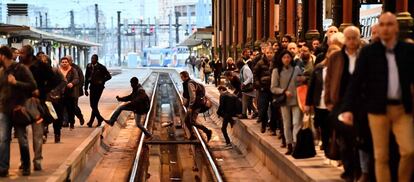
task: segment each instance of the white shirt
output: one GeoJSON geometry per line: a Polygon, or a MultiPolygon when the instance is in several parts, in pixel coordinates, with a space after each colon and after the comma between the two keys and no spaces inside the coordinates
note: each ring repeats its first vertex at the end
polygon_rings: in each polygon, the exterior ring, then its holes
{"type": "Polygon", "coordinates": [[[357,52],[356,52],[353,54],[352,55],[347,52],[349,51],[345,51],[349,59],[349,65],[348,70],[351,75],[352,75],[355,69],[355,67],[357,56],[357,52]]]}
{"type": "Polygon", "coordinates": [[[326,107],[324,96],[325,98],[325,83],[327,72],[327,67],[324,67],[322,71],[323,85],[322,89],[320,103],[318,107],[317,105],[317,108],[322,109],[327,109],[327,105],[326,107]]]}
{"type": "Polygon", "coordinates": [[[394,99],[398,100],[401,99],[401,92],[399,76],[398,72],[398,68],[396,62],[395,54],[392,50],[388,50],[386,51],[386,55],[388,66],[388,87],[387,98],[390,99],[394,99]]]}

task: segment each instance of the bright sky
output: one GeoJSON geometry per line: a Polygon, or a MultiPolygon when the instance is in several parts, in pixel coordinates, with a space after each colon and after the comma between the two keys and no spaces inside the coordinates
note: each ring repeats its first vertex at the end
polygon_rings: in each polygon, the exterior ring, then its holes
{"type": "MultiPolygon", "coordinates": [[[[98,9],[102,10],[106,19],[107,27],[111,27],[111,17],[113,17],[114,23],[116,26],[117,16],[117,11],[121,11],[121,22],[125,17],[131,20],[138,20],[142,15],[139,11],[141,2],[145,3],[144,12],[144,17],[151,17],[151,20],[158,15],[158,0],[2,0],[3,8],[6,8],[5,4],[10,3],[24,3],[33,4],[38,7],[44,7],[48,9],[48,15],[53,27],[56,25],[67,27],[70,22],[70,11],[74,9],[75,19],[75,25],[94,25],[95,21],[94,4],[98,4],[98,9]]],[[[7,9],[3,9],[3,19],[5,19],[7,9]]],[[[31,17],[31,21],[35,21],[35,17],[31,17]]]]}

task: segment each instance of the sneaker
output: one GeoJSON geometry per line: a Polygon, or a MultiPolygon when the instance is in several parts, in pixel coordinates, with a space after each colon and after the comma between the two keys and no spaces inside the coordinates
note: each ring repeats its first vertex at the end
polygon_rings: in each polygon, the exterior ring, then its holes
{"type": "Polygon", "coordinates": [[[212,135],[212,130],[208,130],[207,134],[206,132],[207,138],[208,143],[211,139],[212,135]]]}
{"type": "Polygon", "coordinates": [[[171,122],[165,122],[160,125],[163,127],[169,127],[173,125],[173,123],[171,122]]]}
{"type": "Polygon", "coordinates": [[[276,134],[277,136],[276,131],[271,131],[271,135],[274,136],[276,136],[276,134]]]}

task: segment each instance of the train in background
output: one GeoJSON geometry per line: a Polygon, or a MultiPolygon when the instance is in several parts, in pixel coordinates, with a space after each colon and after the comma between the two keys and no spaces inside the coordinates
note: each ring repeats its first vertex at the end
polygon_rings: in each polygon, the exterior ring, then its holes
{"type": "Polygon", "coordinates": [[[145,48],[144,47],[140,65],[146,67],[181,67],[185,66],[185,62],[188,57],[189,57],[190,50],[186,47],[163,48],[152,47],[150,48],[145,48]]]}

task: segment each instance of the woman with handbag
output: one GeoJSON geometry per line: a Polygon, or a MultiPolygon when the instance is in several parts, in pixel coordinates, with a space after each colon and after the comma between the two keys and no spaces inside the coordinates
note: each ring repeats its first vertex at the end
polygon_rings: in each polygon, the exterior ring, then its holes
{"type": "Polygon", "coordinates": [[[74,113],[76,101],[76,99],[79,95],[79,90],[78,88],[77,90],[75,86],[79,83],[79,77],[76,70],[71,67],[69,63],[69,61],[67,57],[66,57],[61,58],[60,68],[59,66],[60,71],[63,75],[67,83],[63,96],[62,103],[63,101],[63,107],[67,109],[66,110],[68,118],[68,122],[70,126],[70,129],[74,129],[75,116],[74,113]]]}
{"type": "Polygon", "coordinates": [[[256,95],[256,92],[253,86],[253,74],[251,70],[248,65],[243,62],[243,60],[239,60],[237,63],[237,67],[239,68],[240,72],[241,91],[242,93],[242,115],[240,119],[247,119],[247,110],[249,107],[253,110],[253,114],[252,118],[256,117],[258,112],[256,108],[253,104],[253,97],[257,96],[256,95]]]}
{"type": "Polygon", "coordinates": [[[271,92],[276,95],[274,100],[272,104],[281,106],[282,118],[283,118],[284,132],[287,145],[287,150],[286,155],[291,155],[293,151],[293,147],[296,140],[296,136],[301,127],[302,123],[302,113],[298,105],[296,94],[296,89],[297,85],[296,80],[297,76],[301,74],[301,71],[299,67],[293,65],[293,55],[289,51],[283,50],[277,59],[283,63],[283,67],[279,69],[275,67],[272,71],[271,86],[271,92]],[[292,124],[293,126],[293,132],[292,129],[292,124]]]}

